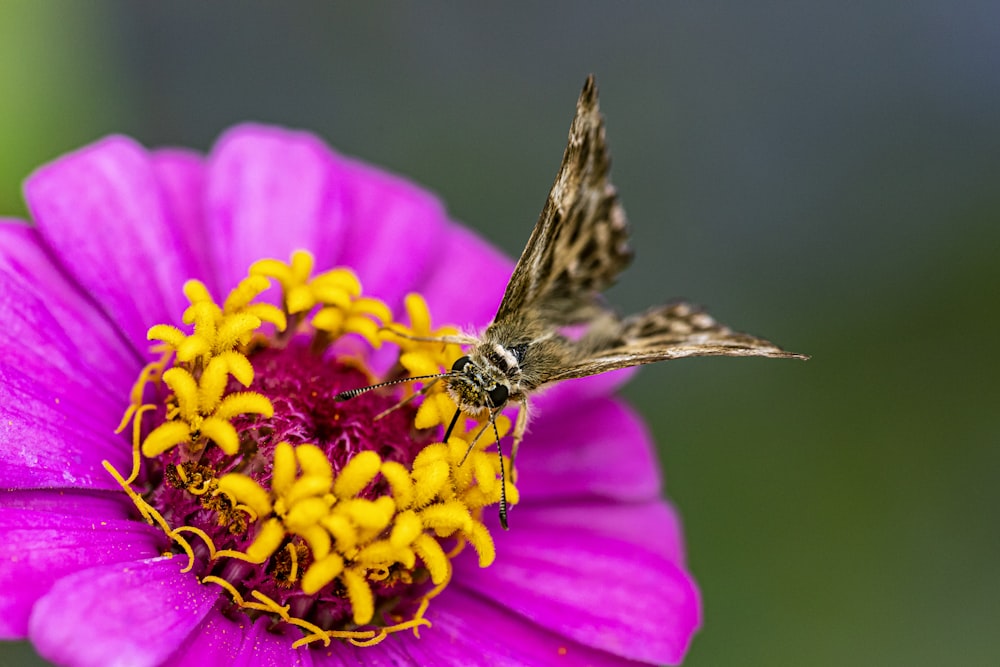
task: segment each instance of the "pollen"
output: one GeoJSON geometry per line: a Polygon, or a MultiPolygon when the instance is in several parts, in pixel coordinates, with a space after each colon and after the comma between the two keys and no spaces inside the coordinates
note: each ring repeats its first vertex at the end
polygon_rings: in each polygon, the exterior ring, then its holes
{"type": "MultiPolygon", "coordinates": [[[[397,349],[396,363],[382,381],[444,372],[463,354],[453,326],[432,326],[428,303],[417,293],[405,297],[405,323],[396,320],[387,304],[364,292],[357,274],[344,266],[317,273],[312,255],[297,250],[288,261],[260,259],[219,305],[202,282],[188,281],[182,288],[189,303],[178,324],[160,323],[147,332],[157,358],[142,370],[132,390],[119,432],[131,424],[132,469],[127,476],[104,462],[146,521],[160,527],[202,583],[219,587],[237,612],[252,619],[262,615],[299,628],[303,636],[295,645],[338,640],[369,646],[396,632],[430,625],[424,616],[431,601],[452,579],[452,560],[469,545],[483,568],[495,561],[497,551],[482,514],[506,492],[509,503],[517,502],[517,488],[500,480],[502,459],[486,451],[496,438],[480,437],[488,425],[462,416],[446,443],[441,437],[456,408],[447,393],[433,381],[417,391],[402,382],[395,393],[370,392],[346,404],[332,401],[339,391],[381,379],[367,367],[357,345],[334,346],[343,337],[354,337],[372,349],[387,345],[397,349]],[[338,358],[340,348],[355,351],[350,358],[338,358]]],[[[510,420],[502,415],[495,420],[499,438],[510,429],[510,420]]]]}

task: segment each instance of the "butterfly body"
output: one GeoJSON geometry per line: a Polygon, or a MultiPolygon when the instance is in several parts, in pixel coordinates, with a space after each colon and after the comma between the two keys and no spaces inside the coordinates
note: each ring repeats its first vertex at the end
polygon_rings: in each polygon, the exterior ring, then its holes
{"type": "MultiPolygon", "coordinates": [[[[528,397],[544,385],[627,367],[691,356],[752,356],[806,359],[805,355],[788,352],[766,340],[727,328],[697,307],[684,302],[667,303],[624,318],[607,306],[602,294],[633,259],[626,218],[615,188],[609,180],[610,160],[605,141],[604,119],[599,111],[596,85],[592,76],[584,83],[560,168],[535,227],[513,271],[493,321],[479,336],[455,336],[436,339],[469,347],[449,372],[417,379],[440,378],[458,408],[448,434],[462,413],[494,422],[502,410],[513,401],[520,405],[513,432],[512,463],[528,424],[528,397]]],[[[338,394],[339,401],[395,381],[338,394]]],[[[506,526],[506,501],[501,497],[501,522],[506,526]]]]}
{"type": "Polygon", "coordinates": [[[520,401],[546,383],[553,369],[564,366],[569,360],[571,350],[566,339],[557,332],[546,328],[543,321],[524,318],[513,321],[494,322],[484,331],[465,357],[460,358],[444,380],[446,387],[460,409],[470,415],[477,416],[487,409],[499,409],[509,402],[520,401]]]}

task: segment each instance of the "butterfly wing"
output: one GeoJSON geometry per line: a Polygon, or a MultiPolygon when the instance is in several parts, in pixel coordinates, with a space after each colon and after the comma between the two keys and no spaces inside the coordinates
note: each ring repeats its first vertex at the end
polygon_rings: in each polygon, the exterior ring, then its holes
{"type": "Polygon", "coordinates": [[[622,319],[605,306],[600,295],[632,260],[626,217],[609,178],[610,162],[594,76],[588,77],[580,96],[562,163],[540,216],[511,277],[493,323],[484,334],[484,339],[509,348],[515,343],[530,343],[529,354],[522,366],[522,386],[532,388],[560,380],[602,373],[610,370],[689,356],[752,356],[806,358],[783,350],[771,342],[721,326],[706,313],[686,303],[668,304],[622,319]],[[563,326],[586,323],[586,327],[581,338],[570,339],[556,333],[563,326]]]}
{"type": "Polygon", "coordinates": [[[610,161],[606,145],[604,123],[599,110],[596,84],[592,75],[586,81],[580,95],[562,162],[541,214],[511,277],[495,318],[496,322],[514,320],[529,309],[539,318],[557,327],[586,321],[605,310],[599,294],[611,285],[632,258],[625,214],[619,202],[616,190],[609,180],[610,161]]]}
{"type": "Polygon", "coordinates": [[[546,379],[546,383],[603,373],[612,370],[655,362],[692,356],[749,356],[808,359],[807,355],[788,352],[768,341],[745,333],[736,332],[717,322],[705,312],[687,303],[680,302],[654,308],[621,320],[610,313],[593,323],[581,339],[572,344],[574,348],[573,359],[546,379]]]}

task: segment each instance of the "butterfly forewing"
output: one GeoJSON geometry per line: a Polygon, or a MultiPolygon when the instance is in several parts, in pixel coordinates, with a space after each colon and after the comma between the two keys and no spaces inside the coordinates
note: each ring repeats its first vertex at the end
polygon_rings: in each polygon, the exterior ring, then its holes
{"type": "Polygon", "coordinates": [[[600,294],[613,283],[632,258],[625,215],[614,187],[608,180],[610,161],[606,145],[603,119],[599,110],[596,85],[592,76],[587,79],[580,96],[562,162],[541,214],[514,270],[495,318],[499,321],[522,318],[526,311],[556,326],[585,322],[604,309],[600,294]]]}
{"type": "Polygon", "coordinates": [[[559,171],[539,219],[513,273],[493,323],[483,334],[484,344],[507,346],[529,340],[528,352],[520,368],[525,392],[551,382],[594,374],[625,367],[690,356],[734,356],[798,357],[763,339],[730,330],[699,309],[685,303],[668,304],[622,319],[605,306],[601,293],[612,284],[632,258],[625,215],[609,177],[610,163],[595,82],[591,75],[583,87],[559,171]],[[582,333],[566,337],[562,329],[569,325],[583,325],[582,333]]]}

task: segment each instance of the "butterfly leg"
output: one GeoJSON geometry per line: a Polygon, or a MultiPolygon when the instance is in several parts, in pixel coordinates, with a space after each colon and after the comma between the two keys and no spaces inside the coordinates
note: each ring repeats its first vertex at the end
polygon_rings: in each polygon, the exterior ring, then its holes
{"type": "Polygon", "coordinates": [[[398,409],[408,404],[417,398],[426,394],[439,380],[437,378],[420,389],[409,396],[396,403],[396,404],[380,413],[374,417],[374,421],[378,421],[398,409]]]}
{"type": "MultiPolygon", "coordinates": [[[[443,440],[446,444],[449,440],[453,431],[457,424],[461,413],[461,409],[456,409],[456,410],[445,432],[443,440]]],[[[463,463],[466,458],[463,457],[463,463]]],[[[466,456],[467,458],[468,453],[467,451],[466,456]]]]}
{"type": "MultiPolygon", "coordinates": [[[[471,452],[483,434],[492,426],[496,433],[495,419],[500,413],[500,408],[489,413],[489,417],[487,421],[470,442],[465,454],[459,463],[459,466],[463,465],[471,452]]],[[[447,432],[450,434],[456,422],[461,411],[457,411],[447,432]]],[[[497,443],[498,451],[500,447],[498,438],[497,443]]]]}
{"type": "Polygon", "coordinates": [[[513,441],[510,460],[511,466],[511,481],[516,483],[516,474],[515,460],[518,449],[525,433],[529,414],[527,398],[523,396],[519,402],[520,404],[514,427],[513,436],[513,441]]]}

